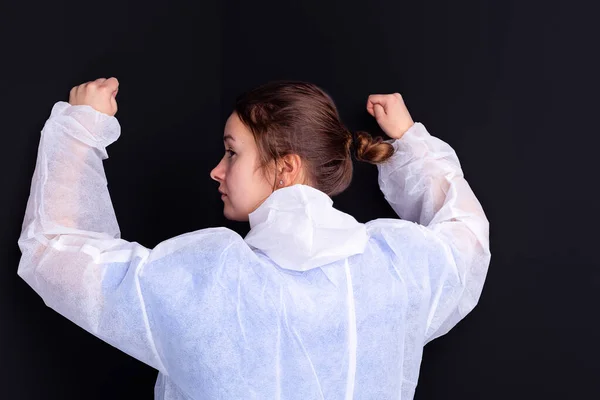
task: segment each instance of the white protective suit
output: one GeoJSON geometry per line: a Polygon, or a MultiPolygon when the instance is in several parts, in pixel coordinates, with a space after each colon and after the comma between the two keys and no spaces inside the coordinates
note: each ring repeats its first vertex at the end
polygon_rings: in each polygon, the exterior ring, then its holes
{"type": "Polygon", "coordinates": [[[465,180],[455,152],[448,144],[430,135],[418,122],[399,140],[390,140],[397,151],[389,161],[378,166],[381,191],[401,219],[379,219],[363,224],[332,206],[332,200],[323,192],[302,184],[276,190],[249,218],[251,232],[244,238],[227,228],[207,228],[164,241],[152,249],[122,239],[109,194],[102,160],[108,158],[106,147],[120,137],[119,121],[88,106],[72,106],[66,102],[56,102],[42,131],[35,170],[19,243],[22,254],[17,273],[43,298],[45,304],[91,333],[159,371],[154,393],[156,399],[413,399],[424,344],[446,333],[477,305],[490,261],[488,222],[480,204],[465,180]]]}

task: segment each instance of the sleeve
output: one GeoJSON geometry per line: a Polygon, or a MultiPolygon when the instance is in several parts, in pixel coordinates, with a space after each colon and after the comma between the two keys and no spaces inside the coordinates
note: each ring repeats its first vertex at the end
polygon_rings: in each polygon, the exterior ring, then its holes
{"type": "Polygon", "coordinates": [[[455,151],[445,142],[429,134],[423,124],[415,123],[400,139],[388,141],[395,147],[395,153],[387,162],[378,165],[380,187],[386,199],[400,218],[417,224],[427,241],[428,261],[425,287],[429,287],[427,324],[425,334],[425,343],[445,334],[472,310],[479,300],[491,258],[489,243],[489,223],[479,202],[465,179],[455,151]]]}
{"type": "Polygon", "coordinates": [[[45,304],[84,329],[128,354],[162,372],[166,372],[157,351],[150,328],[146,304],[140,288],[140,274],[151,251],[138,243],[122,240],[108,190],[102,160],[108,158],[106,147],[120,136],[120,126],[116,118],[99,112],[89,106],[73,106],[65,102],[57,102],[52,109],[51,115],[42,129],[35,168],[21,233],[18,242],[22,254],[17,273],[43,298],[45,304]]]}

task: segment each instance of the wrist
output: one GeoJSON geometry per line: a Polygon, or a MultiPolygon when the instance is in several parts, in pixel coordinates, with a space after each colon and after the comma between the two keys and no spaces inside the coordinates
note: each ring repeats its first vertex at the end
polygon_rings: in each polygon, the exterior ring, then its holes
{"type": "Polygon", "coordinates": [[[399,129],[393,134],[388,134],[391,138],[399,140],[400,139],[415,125],[414,121],[410,120],[410,122],[408,123],[400,129],[399,129]]]}

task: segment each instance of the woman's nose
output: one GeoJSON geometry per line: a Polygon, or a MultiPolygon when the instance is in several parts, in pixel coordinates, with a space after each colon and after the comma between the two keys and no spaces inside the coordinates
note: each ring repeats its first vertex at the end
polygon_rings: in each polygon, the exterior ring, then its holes
{"type": "Polygon", "coordinates": [[[219,182],[223,180],[224,175],[223,173],[223,169],[221,166],[222,163],[220,162],[210,173],[211,178],[214,180],[219,182]]]}

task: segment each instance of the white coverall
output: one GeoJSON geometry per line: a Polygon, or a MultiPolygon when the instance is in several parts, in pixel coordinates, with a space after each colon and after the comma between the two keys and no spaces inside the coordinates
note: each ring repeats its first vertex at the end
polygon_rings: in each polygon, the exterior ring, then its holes
{"type": "Polygon", "coordinates": [[[102,160],[108,158],[106,147],[118,139],[121,130],[117,119],[85,106],[76,106],[57,101],[42,131],[30,194],[18,244],[22,253],[17,273],[43,298],[45,304],[97,337],[160,371],[155,387],[155,399],[413,399],[424,344],[446,333],[472,310],[480,298],[490,260],[488,220],[464,176],[453,148],[429,134],[421,123],[415,123],[400,140],[390,140],[397,152],[378,168],[380,189],[401,219],[377,219],[363,224],[332,206],[332,199],[321,191],[302,184],[276,190],[249,218],[251,230],[244,239],[226,227],[202,229],[161,242],[153,249],[122,239],[107,187],[102,160]]]}

